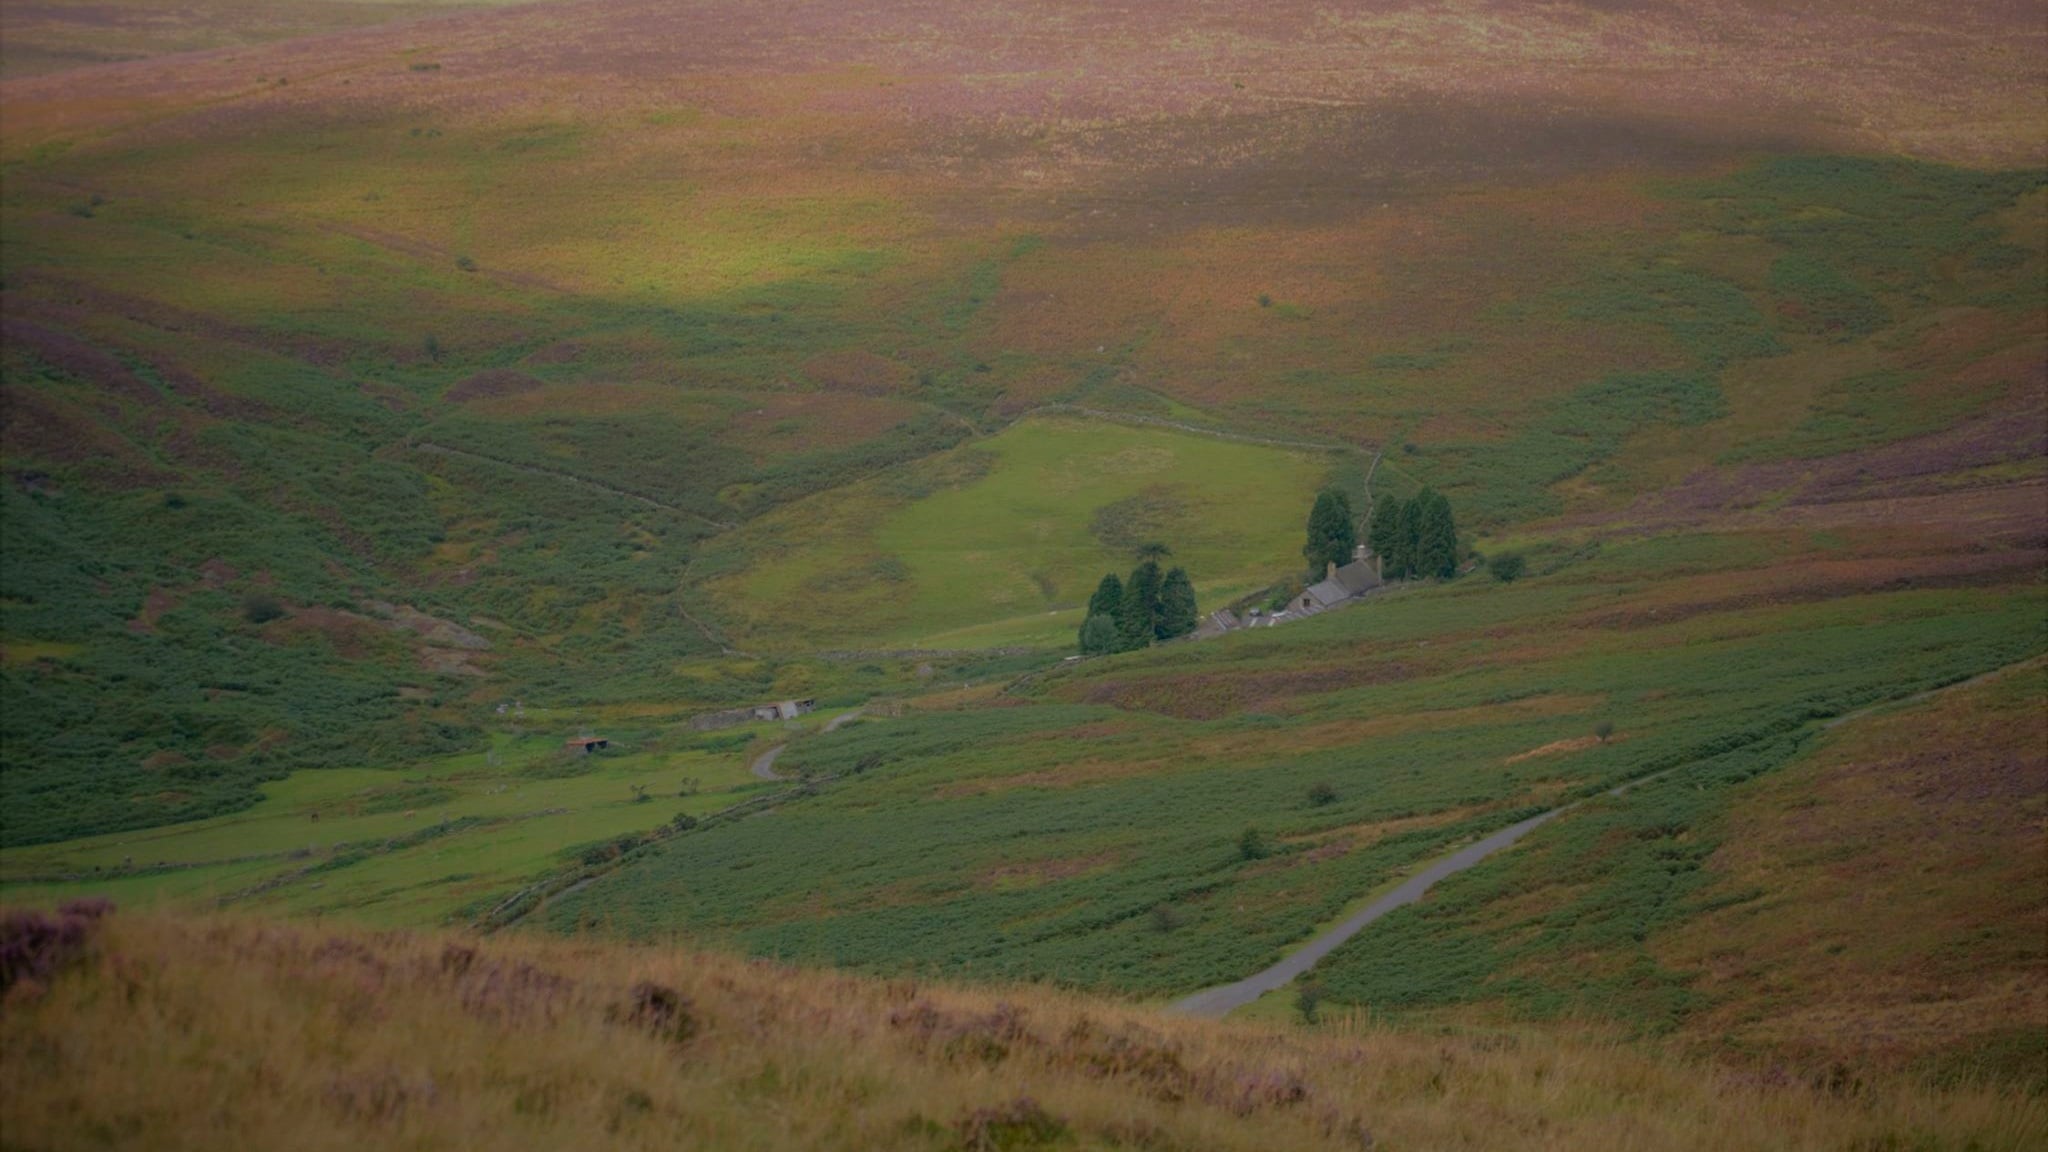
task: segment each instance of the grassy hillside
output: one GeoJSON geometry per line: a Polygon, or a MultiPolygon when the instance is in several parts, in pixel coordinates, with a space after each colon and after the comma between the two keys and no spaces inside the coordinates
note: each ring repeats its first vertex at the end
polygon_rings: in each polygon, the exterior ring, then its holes
{"type": "Polygon", "coordinates": [[[1686,1034],[1739,1051],[1807,1056],[1815,1050],[1851,1050],[1868,1062],[1891,1061],[1955,1077],[1997,1067],[2018,1079],[2048,1080],[2040,1022],[2048,1013],[2041,982],[2048,917],[2037,855],[2048,799],[2039,783],[2048,772],[2048,719],[2041,714],[2043,668],[2036,665],[1842,727],[1785,772],[1741,788],[1716,831],[1719,845],[1703,866],[1712,880],[1701,909],[1658,947],[1667,964],[1702,971],[1701,991],[1721,1004],[1686,1021],[1686,1034]]]}
{"type": "Polygon", "coordinates": [[[973,991],[906,981],[880,982],[718,956],[565,941],[497,940],[295,927],[219,918],[189,920],[118,913],[82,928],[82,944],[53,969],[12,984],[0,1024],[0,1112],[11,1141],[30,1147],[439,1147],[452,1145],[870,1149],[1519,1147],[1593,1150],[1965,1146],[1997,1152],[2034,1146],[2048,1131],[2042,1100],[1972,1087],[1935,1095],[1910,1081],[1829,1088],[1767,1084],[1579,1033],[1406,1036],[1338,1020],[1309,1034],[1262,1026],[1186,1022],[1028,987],[973,991]]]}
{"type": "MultiPolygon", "coordinates": [[[[1602,846],[1621,829],[1643,829],[1639,848],[1601,856],[1569,890],[1600,926],[1595,934],[1520,941],[1544,978],[1526,986],[1523,1011],[1603,1011],[1665,1029],[1696,1005],[1689,974],[1661,969],[1640,942],[1648,928],[1688,914],[1731,786],[1790,763],[1822,730],[1813,722],[2031,657],[2046,645],[2033,546],[1969,555],[1900,556],[1899,525],[1765,570],[1750,567],[1790,543],[1778,532],[1613,540],[1531,580],[1406,590],[1314,622],[1066,669],[1007,694],[860,724],[795,746],[784,763],[834,779],[818,796],[765,818],[678,837],[547,908],[548,923],[657,935],[682,924],[758,952],[896,971],[911,968],[1052,979],[1162,995],[1247,975],[1415,862],[1546,806],[1670,767],[1667,782],[1563,822],[1536,842],[1602,846]],[[1562,957],[1615,948],[1638,959],[1616,970],[1559,966],[1562,957]],[[1272,841],[1271,854],[1247,859],[1238,842],[1248,824],[1272,841]],[[1318,805],[1309,793],[1327,782],[1338,798],[1318,805]],[[1605,744],[1591,735],[1603,719],[1617,728],[1605,744]]],[[[1493,995],[1472,981],[1500,961],[1475,954],[1445,966],[1413,963],[1422,939],[1377,951],[1407,984],[1493,995]]],[[[1473,873],[1469,886],[1519,893],[1542,873],[1505,865],[1473,873]]],[[[1332,975],[1333,991],[1387,1009],[1421,1003],[1375,985],[1357,989],[1332,975]]]]}
{"type": "MultiPolygon", "coordinates": [[[[2040,29],[2010,13],[1823,4],[1758,32],[1699,7],[1314,14],[1218,3],[1193,14],[1028,1],[936,15],[894,3],[800,5],[770,18],[748,5],[603,2],[577,6],[578,37],[561,38],[553,5],[493,7],[244,49],[6,78],[0,201],[5,568],[0,570],[0,674],[6,677],[7,845],[204,818],[255,804],[259,783],[309,768],[413,768],[480,747],[498,702],[729,704],[759,688],[675,671],[732,650],[1048,644],[1135,524],[1177,531],[1206,594],[1228,595],[1294,563],[1287,529],[1321,470],[1268,445],[1185,441],[1162,478],[1043,483],[1058,456],[1106,460],[1165,433],[1014,421],[1051,403],[1387,454],[1381,490],[1443,487],[1483,550],[1542,516],[1666,523],[1792,499],[1821,461],[1855,459],[1867,490],[1997,482],[2029,450],[2045,351],[2036,305],[2047,259],[2036,120],[2007,99],[2036,74],[2040,29]]],[[[61,5],[39,9],[9,45],[44,45],[61,5]]],[[[237,19],[179,10],[178,20],[233,37],[237,19]]],[[[133,5],[109,17],[131,32],[157,9],[133,5]]]]}
{"type": "Polygon", "coordinates": [[[1306,508],[1336,461],[1333,457],[1154,429],[1065,419],[1033,419],[925,462],[800,502],[721,538],[694,569],[699,575],[728,570],[707,582],[707,600],[739,641],[800,648],[1026,644],[1070,645],[1085,601],[1104,572],[1129,570],[1138,546],[1155,540],[1174,548],[1172,563],[1188,566],[1205,601],[1218,604],[1296,573],[1306,508]]]}
{"type": "Polygon", "coordinates": [[[0,1116],[45,1144],[657,1144],[958,1147],[1403,1147],[2029,1147],[2043,1129],[2041,656],[2048,651],[2048,187],[2040,91],[2048,32],[2026,6],[1822,0],[1762,21],[1717,1],[1324,7],[1213,3],[596,0],[535,4],[143,2],[106,7],[10,6],[0,103],[0,890],[11,903],[111,894],[125,905],[72,969],[6,990],[0,1116]],[[1299,575],[1303,520],[1320,486],[1382,498],[1447,493],[1470,569],[1287,627],[1070,662],[1077,611],[1099,576],[1159,539],[1192,571],[1205,608],[1299,575]],[[1572,811],[1349,941],[1313,974],[1334,1028],[1284,1030],[1292,988],[1221,1028],[1159,1018],[1165,1001],[1258,971],[1439,855],[1574,801],[1572,811]],[[699,733],[696,713],[793,696],[822,702],[803,722],[699,733]],[[217,918],[219,908],[390,928],[492,931],[475,941],[217,918]],[[644,978],[681,993],[680,1013],[620,1000],[644,978]]]}

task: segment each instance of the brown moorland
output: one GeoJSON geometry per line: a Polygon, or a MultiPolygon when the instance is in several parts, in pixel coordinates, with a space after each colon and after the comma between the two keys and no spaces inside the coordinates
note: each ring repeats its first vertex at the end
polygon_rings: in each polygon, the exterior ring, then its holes
{"type": "Polygon", "coordinates": [[[1170,1019],[1127,1005],[1027,987],[969,990],[908,980],[880,981],[716,955],[573,941],[368,932],[212,916],[182,919],[81,907],[61,917],[9,912],[9,933],[37,933],[33,967],[10,971],[0,1035],[0,1115],[12,1140],[69,1147],[80,1134],[157,1148],[554,1147],[596,1139],[613,1148],[979,1149],[1037,1147],[1263,1149],[1474,1147],[1593,1150],[1884,1147],[1932,1131],[1995,1152],[2025,1148],[2048,1131],[2041,1099],[1968,1087],[1939,1094],[1907,1081],[1841,1087],[1772,1084],[1576,1030],[1421,1037],[1340,1020],[1317,1032],[1170,1019]]]}

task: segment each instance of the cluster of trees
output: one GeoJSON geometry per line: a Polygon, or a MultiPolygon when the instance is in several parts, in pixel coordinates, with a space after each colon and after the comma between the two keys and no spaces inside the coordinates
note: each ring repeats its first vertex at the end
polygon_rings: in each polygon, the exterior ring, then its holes
{"type": "Polygon", "coordinates": [[[1160,561],[1172,553],[1164,545],[1150,543],[1140,550],[1140,561],[1125,580],[1113,573],[1105,574],[1091,598],[1079,638],[1082,653],[1099,654],[1132,650],[1193,632],[1200,621],[1192,582],[1183,568],[1161,569],[1160,561]]]}
{"type": "Polygon", "coordinates": [[[1317,496],[1307,524],[1307,537],[1303,551],[1312,579],[1319,579],[1331,562],[1341,566],[1350,562],[1357,543],[1356,518],[1347,495],[1339,490],[1325,489],[1317,496]]]}
{"type": "Polygon", "coordinates": [[[1376,504],[1367,536],[1369,546],[1381,559],[1384,578],[1450,578],[1456,574],[1458,558],[1457,531],[1449,501],[1431,488],[1425,488],[1409,501],[1381,500],[1376,504]]]}

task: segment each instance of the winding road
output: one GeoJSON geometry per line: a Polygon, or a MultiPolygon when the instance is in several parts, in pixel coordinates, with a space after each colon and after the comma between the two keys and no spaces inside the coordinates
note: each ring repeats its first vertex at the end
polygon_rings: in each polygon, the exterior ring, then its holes
{"type": "MultiPolygon", "coordinates": [[[[1169,1006],[1169,1013],[1218,1019],[1293,981],[1365,927],[1397,909],[1417,902],[1437,883],[1509,847],[1539,827],[1585,803],[1583,799],[1539,814],[1431,861],[1391,891],[1273,965],[1245,979],[1199,991],[1169,1006]]],[[[1974,685],[2035,662],[2034,657],[1962,681],[1862,708],[1825,721],[1822,726],[1826,730],[1881,710],[1919,702],[1941,694],[1974,685]]],[[[1604,794],[1613,797],[1682,770],[1684,765],[1617,785],[1604,794]]]]}
{"type": "MultiPolygon", "coordinates": [[[[1585,803],[1580,800],[1533,816],[1431,861],[1390,892],[1273,965],[1243,980],[1202,990],[1173,1004],[1168,1011],[1183,1015],[1218,1018],[1288,984],[1371,923],[1404,906],[1418,902],[1435,884],[1513,845],[1535,829],[1585,803]]],[[[1627,782],[1607,791],[1607,796],[1615,796],[1680,770],[1675,768],[1627,782]]]]}
{"type": "MultiPolygon", "coordinates": [[[[789,778],[774,771],[774,764],[789,745],[781,744],[764,751],[752,763],[751,772],[758,779],[769,781],[781,781],[789,778]]],[[[825,724],[822,731],[831,732],[863,714],[864,706],[837,715],[825,724]]]]}

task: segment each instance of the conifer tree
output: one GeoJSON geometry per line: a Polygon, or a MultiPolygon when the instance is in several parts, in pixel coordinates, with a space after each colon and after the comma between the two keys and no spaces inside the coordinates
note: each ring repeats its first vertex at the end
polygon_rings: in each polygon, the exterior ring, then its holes
{"type": "Polygon", "coordinates": [[[1119,637],[1119,650],[1130,650],[1148,646],[1157,635],[1159,619],[1162,576],[1157,562],[1149,559],[1139,564],[1124,583],[1122,603],[1117,618],[1119,637]]]}
{"type": "Polygon", "coordinates": [[[1423,506],[1420,493],[1402,504],[1398,530],[1394,549],[1390,558],[1390,566],[1395,569],[1401,578],[1411,578],[1417,574],[1417,564],[1423,506]]]}
{"type": "Polygon", "coordinates": [[[1100,616],[1115,617],[1121,607],[1123,595],[1123,585],[1119,577],[1113,572],[1104,575],[1089,600],[1084,619],[1100,616]]]}
{"type": "Polygon", "coordinates": [[[1452,511],[1447,499],[1432,489],[1426,489],[1417,497],[1418,525],[1413,567],[1417,575],[1426,578],[1447,579],[1456,575],[1457,561],[1456,530],[1452,511]]]}
{"type": "Polygon", "coordinates": [[[1321,574],[1329,563],[1341,565],[1349,562],[1357,542],[1355,521],[1348,497],[1343,492],[1333,489],[1325,489],[1317,497],[1307,522],[1307,539],[1302,552],[1313,574],[1321,574]]]}
{"type": "Polygon", "coordinates": [[[1397,557],[1401,528],[1402,504],[1391,497],[1380,497],[1375,503],[1368,532],[1368,544],[1374,554],[1380,558],[1383,574],[1387,578],[1396,578],[1399,574],[1397,557]]]}
{"type": "Polygon", "coordinates": [[[1093,655],[1105,654],[1117,650],[1119,638],[1114,616],[1103,614],[1088,616],[1079,632],[1079,646],[1082,654],[1093,655]]]}
{"type": "Polygon", "coordinates": [[[1198,605],[1191,580],[1183,568],[1175,567],[1166,574],[1162,584],[1160,596],[1160,613],[1157,635],[1159,639],[1170,639],[1192,633],[1199,625],[1198,605]]]}

